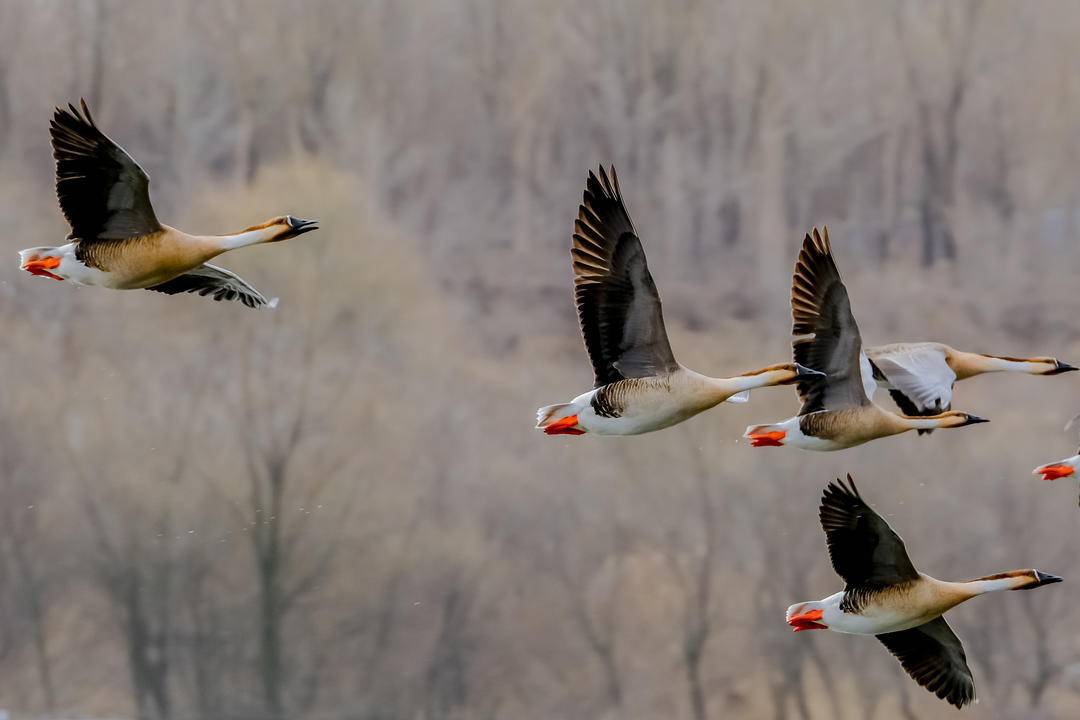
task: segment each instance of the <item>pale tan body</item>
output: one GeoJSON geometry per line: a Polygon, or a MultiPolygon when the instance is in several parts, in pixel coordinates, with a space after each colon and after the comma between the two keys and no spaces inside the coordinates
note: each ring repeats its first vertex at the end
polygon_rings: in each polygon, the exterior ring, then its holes
{"type": "Polygon", "coordinates": [[[538,414],[537,428],[542,428],[564,417],[577,416],[573,429],[598,435],[635,435],[665,428],[679,423],[751,389],[792,383],[800,374],[793,364],[773,366],[732,378],[713,378],[681,366],[673,372],[655,376],[620,380],[582,394],[569,403],[541,408],[538,414]]]}
{"type": "MultiPolygon", "coordinates": [[[[864,634],[878,634],[882,632],[892,632],[922,625],[942,615],[952,608],[987,591],[978,581],[958,582],[943,581],[921,573],[919,581],[888,587],[877,593],[859,609],[858,616],[872,622],[876,627],[864,634]]],[[[1018,589],[1031,582],[1027,576],[1008,580],[1010,587],[1002,587],[998,589],[1018,589]]],[[[845,631],[841,628],[830,626],[834,630],[845,631]]]]}
{"type": "Polygon", "coordinates": [[[991,592],[1037,587],[1040,583],[1033,570],[1015,570],[964,582],[943,581],[921,573],[918,580],[889,586],[863,595],[854,603],[858,608],[853,611],[842,609],[845,592],[839,592],[822,600],[794,605],[788,611],[788,618],[812,608],[823,609],[821,623],[831,630],[851,634],[875,635],[905,630],[923,625],[939,617],[952,608],[974,597],[991,592]]]}
{"type": "Polygon", "coordinates": [[[117,241],[117,248],[111,254],[104,247],[99,267],[114,278],[113,287],[120,289],[145,288],[162,283],[207,262],[225,251],[215,246],[214,238],[190,235],[166,225],[162,231],[127,241],[117,241]]]}
{"type": "Polygon", "coordinates": [[[967,415],[947,413],[929,417],[912,417],[895,414],[872,403],[867,405],[811,413],[798,418],[799,430],[805,435],[835,445],[835,449],[849,448],[874,440],[899,434],[913,430],[958,427],[966,423],[967,415]]]}
{"type": "Polygon", "coordinates": [[[952,411],[929,417],[914,417],[899,415],[888,411],[873,403],[863,405],[818,411],[790,418],[780,423],[748,427],[743,436],[748,438],[767,433],[784,433],[776,444],[820,451],[831,451],[849,448],[874,440],[891,436],[914,430],[962,427],[973,422],[972,417],[966,414],[952,411]]]}
{"type": "Polygon", "coordinates": [[[78,258],[79,243],[75,242],[56,248],[33,248],[21,251],[22,264],[45,257],[59,258],[59,266],[49,268],[49,275],[81,285],[89,285],[117,289],[139,289],[152,288],[203,266],[210,260],[230,250],[251,245],[278,241],[292,236],[296,231],[289,223],[289,217],[281,217],[232,235],[214,236],[194,235],[163,225],[161,230],[139,236],[117,240],[98,240],[83,249],[82,259],[78,258]]]}
{"type": "Polygon", "coordinates": [[[276,235],[284,233],[288,230],[271,224],[248,229],[240,234],[226,236],[206,236],[192,235],[168,226],[157,232],[134,238],[96,243],[91,256],[95,267],[108,277],[105,286],[117,289],[142,289],[160,284],[200,266],[234,247],[240,247],[235,238],[246,236],[243,245],[274,241],[276,235]]]}

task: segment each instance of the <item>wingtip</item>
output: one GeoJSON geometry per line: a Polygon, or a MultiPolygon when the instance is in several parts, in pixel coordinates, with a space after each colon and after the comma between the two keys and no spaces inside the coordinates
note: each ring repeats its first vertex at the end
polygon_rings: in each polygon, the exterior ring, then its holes
{"type": "Polygon", "coordinates": [[[849,472],[846,477],[846,484],[844,479],[839,477],[834,480],[829,482],[823,492],[822,499],[827,500],[831,495],[838,494],[851,496],[857,499],[861,500],[861,496],[856,486],[852,475],[849,472]]]}
{"type": "Polygon", "coordinates": [[[828,255],[831,254],[831,247],[829,239],[828,227],[824,224],[820,230],[815,226],[812,231],[812,239],[808,233],[805,241],[809,241],[817,252],[828,255]]]}
{"type": "Polygon", "coordinates": [[[274,309],[278,307],[279,301],[279,297],[272,297],[266,304],[267,309],[274,309]]]}
{"type": "MultiPolygon", "coordinates": [[[[618,182],[613,164],[609,175],[603,164],[599,164],[596,171],[590,169],[587,180],[583,198],[582,208],[587,207],[601,199],[621,202],[621,196],[618,186],[618,182]]],[[[579,218],[581,209],[579,207],[579,218]]]]}

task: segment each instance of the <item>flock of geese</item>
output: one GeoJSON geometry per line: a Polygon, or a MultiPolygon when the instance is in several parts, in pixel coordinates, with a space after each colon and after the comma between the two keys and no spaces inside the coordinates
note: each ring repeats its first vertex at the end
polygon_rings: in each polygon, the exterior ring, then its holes
{"type": "MultiPolygon", "coordinates": [[[[540,408],[536,426],[549,435],[636,435],[670,427],[723,402],[747,402],[751,389],[794,384],[802,405],[797,415],[781,422],[749,426],[745,434],[753,447],[790,447],[831,452],[915,429],[919,434],[987,422],[981,417],[951,409],[954,382],[990,371],[1053,375],[1078,369],[1051,357],[1013,358],[960,351],[938,342],[899,343],[865,349],[825,229],[805,235],[792,282],[793,359],[728,377],[709,377],[677,363],[667,338],[658,291],[648,269],[643,247],[625,206],[614,168],[609,172],[590,173],[575,225],[572,249],[575,295],[581,332],[594,372],[594,388],[568,402],[540,408]],[[902,413],[891,412],[872,401],[877,388],[887,389],[902,413]]],[[[284,215],[229,235],[192,235],[160,223],[149,199],[149,177],[127,152],[98,129],[84,100],[80,107],[57,108],[50,126],[59,204],[72,230],[65,245],[21,250],[21,267],[34,276],[115,289],[147,289],[169,294],[193,293],[256,307],[277,305],[236,275],[208,262],[228,250],[289,239],[318,229],[317,222],[284,215]]],[[[977,595],[995,591],[1029,589],[1062,581],[1059,577],[1037,570],[1015,570],[961,582],[944,582],[916,571],[899,536],[860,496],[851,477],[826,487],[819,512],[833,566],[846,588],[822,600],[799,603],[788,608],[786,619],[796,632],[815,629],[876,636],[920,685],[960,708],[974,698],[974,684],[961,643],[942,616],[948,609],[977,595]]],[[[1035,469],[1046,481],[1076,475],[1080,455],[1035,469]]]]}
{"type": "MultiPolygon", "coordinates": [[[[771,365],[730,377],[709,377],[676,362],[666,333],[659,294],[648,268],[642,244],[626,209],[616,173],[602,168],[589,175],[575,225],[571,252],[577,310],[582,337],[594,371],[594,388],[568,402],[542,407],[537,412],[537,428],[550,435],[635,435],[670,427],[723,402],[745,402],[751,389],[794,384],[802,405],[797,415],[781,422],[748,426],[744,435],[753,447],[790,447],[819,451],[837,451],[913,430],[921,434],[988,422],[977,415],[951,410],[955,382],[991,371],[1053,376],[1078,369],[1051,357],[1014,358],[967,352],[936,342],[900,343],[864,348],[847,292],[834,259],[827,229],[806,234],[796,262],[792,284],[793,362],[771,365]],[[887,389],[901,413],[892,412],[872,401],[878,388],[887,389]]],[[[850,475],[825,488],[819,514],[833,568],[846,584],[843,590],[821,600],[798,603],[787,609],[786,620],[795,632],[817,629],[877,637],[917,683],[958,708],[975,699],[974,681],[961,643],[942,615],[951,608],[978,595],[996,591],[1031,589],[1062,581],[1060,577],[1035,569],[1008,571],[963,582],[946,582],[916,571],[899,536],[861,497],[850,475]]],[[[1079,455],[1035,469],[1047,480],[1076,475],[1079,455]]]]}

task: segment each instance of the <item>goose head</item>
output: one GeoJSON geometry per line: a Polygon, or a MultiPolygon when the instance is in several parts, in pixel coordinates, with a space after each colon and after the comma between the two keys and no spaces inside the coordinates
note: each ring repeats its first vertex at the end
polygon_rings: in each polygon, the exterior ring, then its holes
{"type": "Polygon", "coordinates": [[[1080,369],[1075,366],[1070,365],[1052,357],[1029,358],[1028,362],[1034,366],[1030,373],[1037,375],[1055,375],[1080,369]]]}
{"type": "Polygon", "coordinates": [[[938,427],[943,428],[956,428],[981,423],[989,422],[989,420],[969,413],[954,411],[948,411],[936,416],[939,421],[938,427]]]}
{"type": "Polygon", "coordinates": [[[276,242],[292,238],[318,229],[318,221],[301,219],[291,215],[282,215],[271,219],[261,224],[248,228],[243,232],[268,229],[273,230],[270,239],[265,242],[276,242]]]}
{"type": "Polygon", "coordinates": [[[1063,582],[1063,578],[1059,576],[1036,569],[1030,569],[1026,570],[1015,570],[1000,574],[1003,577],[1013,578],[1016,582],[1015,586],[1009,589],[1018,590],[1023,590],[1032,589],[1055,583],[1063,582]]]}

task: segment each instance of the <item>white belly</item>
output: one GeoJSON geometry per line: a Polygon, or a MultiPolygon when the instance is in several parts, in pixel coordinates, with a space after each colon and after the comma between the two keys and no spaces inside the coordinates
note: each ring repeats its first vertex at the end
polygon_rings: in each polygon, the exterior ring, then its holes
{"type": "Polygon", "coordinates": [[[61,259],[60,265],[55,271],[57,275],[74,284],[81,285],[97,286],[118,289],[115,277],[99,269],[87,266],[77,260],[75,256],[76,244],[70,243],[57,249],[61,259]]]}
{"type": "Polygon", "coordinates": [[[573,402],[582,404],[583,408],[579,413],[579,425],[587,430],[589,434],[606,435],[636,435],[670,427],[698,414],[711,406],[691,406],[686,404],[684,400],[670,393],[658,390],[639,397],[616,418],[600,416],[594,410],[591,403],[595,390],[576,398],[573,402]]]}
{"type": "Polygon", "coordinates": [[[799,423],[800,418],[796,416],[777,424],[777,426],[785,431],[784,445],[815,451],[834,451],[844,449],[848,447],[830,439],[807,435],[802,432],[799,423]]]}
{"type": "Polygon", "coordinates": [[[859,614],[844,613],[840,608],[843,592],[826,599],[827,605],[822,619],[830,630],[847,634],[874,635],[905,630],[925,624],[928,620],[924,616],[904,615],[889,609],[871,606],[863,609],[859,614]]]}

